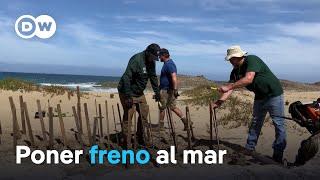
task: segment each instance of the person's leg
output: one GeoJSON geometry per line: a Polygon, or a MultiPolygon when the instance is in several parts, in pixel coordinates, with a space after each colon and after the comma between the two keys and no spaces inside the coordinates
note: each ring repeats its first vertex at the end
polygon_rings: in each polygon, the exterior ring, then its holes
{"type": "Polygon", "coordinates": [[[274,127],[275,127],[275,140],[273,143],[273,147],[274,151],[273,156],[274,160],[279,161],[277,162],[282,162],[283,154],[284,150],[286,146],[286,133],[285,122],[284,118],[282,118],[284,115],[284,102],[283,95],[271,98],[268,102],[268,110],[272,119],[274,127]]]}
{"type": "Polygon", "coordinates": [[[177,107],[170,109],[180,118],[184,118],[184,116],[181,110],[177,107]]]}
{"type": "Polygon", "coordinates": [[[123,94],[119,94],[121,105],[122,103],[123,111],[123,123],[122,132],[123,140],[122,138],[123,144],[123,148],[127,149],[128,138],[129,139],[130,139],[128,135],[128,131],[131,126],[129,128],[128,125],[129,127],[128,121],[129,123],[129,118],[132,118],[133,113],[132,108],[130,109],[128,109],[125,103],[125,99],[126,100],[124,95],[123,94]],[[129,113],[130,112],[132,113],[129,113]]]}
{"type": "Polygon", "coordinates": [[[263,100],[256,100],[254,101],[253,112],[253,116],[252,121],[250,126],[247,140],[246,149],[251,150],[255,150],[255,147],[258,141],[258,140],[263,124],[267,111],[264,107],[264,103],[265,104],[263,100]]]}
{"type": "Polygon", "coordinates": [[[140,102],[136,104],[137,110],[139,114],[137,126],[137,137],[139,144],[140,144],[144,145],[145,143],[144,139],[145,133],[145,128],[147,127],[148,119],[147,120],[148,116],[149,110],[148,108],[146,99],[144,95],[134,99],[134,101],[138,102],[140,102]]]}
{"type": "Polygon", "coordinates": [[[172,111],[180,118],[184,125],[184,131],[188,130],[187,129],[187,120],[181,110],[177,107],[176,103],[176,99],[173,94],[173,91],[169,91],[168,96],[168,101],[167,106],[170,107],[171,111],[172,111]]]}
{"type": "Polygon", "coordinates": [[[164,128],[164,122],[165,114],[165,110],[160,110],[160,115],[159,124],[159,128],[162,129],[164,128]]]}
{"type": "Polygon", "coordinates": [[[161,90],[160,93],[160,98],[161,96],[159,106],[160,113],[159,122],[159,126],[160,130],[163,130],[164,126],[165,110],[167,108],[168,96],[167,91],[165,90],[161,90]]]}

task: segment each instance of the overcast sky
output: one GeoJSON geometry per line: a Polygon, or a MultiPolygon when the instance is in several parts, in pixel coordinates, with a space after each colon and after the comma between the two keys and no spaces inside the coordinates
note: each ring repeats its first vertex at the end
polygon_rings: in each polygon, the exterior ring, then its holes
{"type": "MultiPolygon", "coordinates": [[[[0,5],[0,64],[11,64],[10,69],[6,66],[0,67],[0,71],[12,70],[12,63],[16,66],[18,70],[24,69],[28,72],[42,72],[40,68],[32,68],[33,63],[51,67],[48,73],[58,71],[59,66],[70,67],[77,66],[81,69],[90,68],[82,74],[105,75],[121,75],[130,57],[135,53],[142,51],[150,43],[155,42],[169,50],[178,67],[178,73],[198,75],[203,74],[211,79],[220,80],[228,79],[232,66],[223,60],[228,47],[235,44],[241,45],[244,50],[261,57],[280,78],[301,81],[320,81],[320,64],[319,60],[320,44],[320,0],[314,0],[218,0],[128,0],[100,1],[96,0],[88,1],[30,0],[26,1],[8,0],[1,0],[0,5]],[[47,13],[57,21],[57,31],[53,38],[43,40],[36,38],[26,40],[22,39],[15,34],[14,27],[15,20],[20,16],[26,14],[36,16],[47,13]]],[[[74,68],[70,68],[67,73],[79,72],[74,68]]],[[[162,64],[158,63],[158,71],[162,64]]]]}

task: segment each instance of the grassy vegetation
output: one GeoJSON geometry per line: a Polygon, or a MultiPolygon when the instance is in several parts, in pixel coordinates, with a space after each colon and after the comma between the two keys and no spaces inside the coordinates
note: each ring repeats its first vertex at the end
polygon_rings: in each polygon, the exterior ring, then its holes
{"type": "Polygon", "coordinates": [[[72,90],[63,87],[55,86],[41,86],[31,82],[23,80],[11,78],[6,78],[2,80],[0,80],[0,89],[6,90],[17,91],[26,91],[24,92],[36,91],[43,92],[43,91],[50,94],[61,95],[65,94],[67,92],[71,92],[72,90]]]}
{"type": "Polygon", "coordinates": [[[184,100],[183,101],[187,104],[189,104],[197,106],[208,106],[209,102],[212,101],[216,100],[219,96],[219,93],[216,91],[210,89],[210,87],[216,87],[216,85],[214,84],[208,84],[206,85],[201,85],[196,87],[192,89],[183,91],[182,95],[186,96],[189,98],[184,100]]]}
{"type": "MultiPolygon", "coordinates": [[[[240,126],[249,126],[252,118],[252,106],[253,106],[251,102],[247,100],[243,100],[240,98],[235,96],[231,96],[222,106],[218,111],[223,111],[225,112],[219,120],[219,124],[227,128],[236,128],[240,126]]],[[[206,85],[202,85],[190,90],[185,91],[181,94],[189,98],[184,100],[185,103],[194,105],[195,106],[208,106],[209,102],[217,100],[219,96],[218,92],[210,89],[210,87],[216,87],[216,84],[210,84],[206,85]]]]}
{"type": "Polygon", "coordinates": [[[102,86],[101,87],[113,88],[117,88],[118,84],[118,81],[108,81],[106,82],[101,82],[98,84],[102,86]]]}
{"type": "Polygon", "coordinates": [[[222,126],[230,128],[236,128],[242,126],[249,126],[252,118],[252,110],[253,105],[250,101],[246,100],[243,100],[238,97],[234,96],[232,96],[222,105],[221,109],[223,109],[227,110],[227,114],[226,112],[219,120],[219,122],[222,126]]]}
{"type": "Polygon", "coordinates": [[[39,89],[39,86],[37,86],[33,83],[26,81],[17,79],[9,78],[5,78],[7,79],[0,80],[0,89],[7,90],[17,91],[21,90],[30,91],[35,91],[39,89]]]}

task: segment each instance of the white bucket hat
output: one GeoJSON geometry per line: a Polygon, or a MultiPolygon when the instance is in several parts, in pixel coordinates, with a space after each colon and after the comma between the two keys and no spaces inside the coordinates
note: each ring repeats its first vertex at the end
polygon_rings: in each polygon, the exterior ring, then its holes
{"type": "Polygon", "coordinates": [[[226,54],[225,60],[228,61],[233,57],[242,57],[246,55],[248,53],[244,51],[239,47],[241,46],[237,45],[234,45],[236,46],[231,46],[227,51],[227,56],[226,54]]]}

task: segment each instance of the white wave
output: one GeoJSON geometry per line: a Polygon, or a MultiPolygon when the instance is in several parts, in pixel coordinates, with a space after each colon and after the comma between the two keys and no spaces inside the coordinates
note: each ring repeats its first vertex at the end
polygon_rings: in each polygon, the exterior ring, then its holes
{"type": "MultiPolygon", "coordinates": [[[[91,92],[89,91],[93,92],[108,93],[118,93],[118,89],[116,88],[94,88],[90,90],[87,90],[87,92],[91,92]]],[[[86,91],[85,89],[84,91],[86,91]]]]}
{"type": "Polygon", "coordinates": [[[40,83],[40,85],[45,86],[60,86],[65,87],[76,88],[78,86],[81,88],[86,88],[99,87],[102,85],[97,85],[97,84],[93,82],[88,82],[90,83],[70,83],[66,84],[54,83],[40,83]]]}
{"type": "Polygon", "coordinates": [[[97,92],[115,93],[116,93],[118,92],[117,88],[100,87],[102,86],[92,82],[88,82],[90,83],[70,83],[66,84],[54,83],[38,83],[42,86],[59,86],[68,88],[72,89],[76,89],[76,88],[78,85],[80,89],[87,92],[92,92],[90,91],[97,92]]]}

